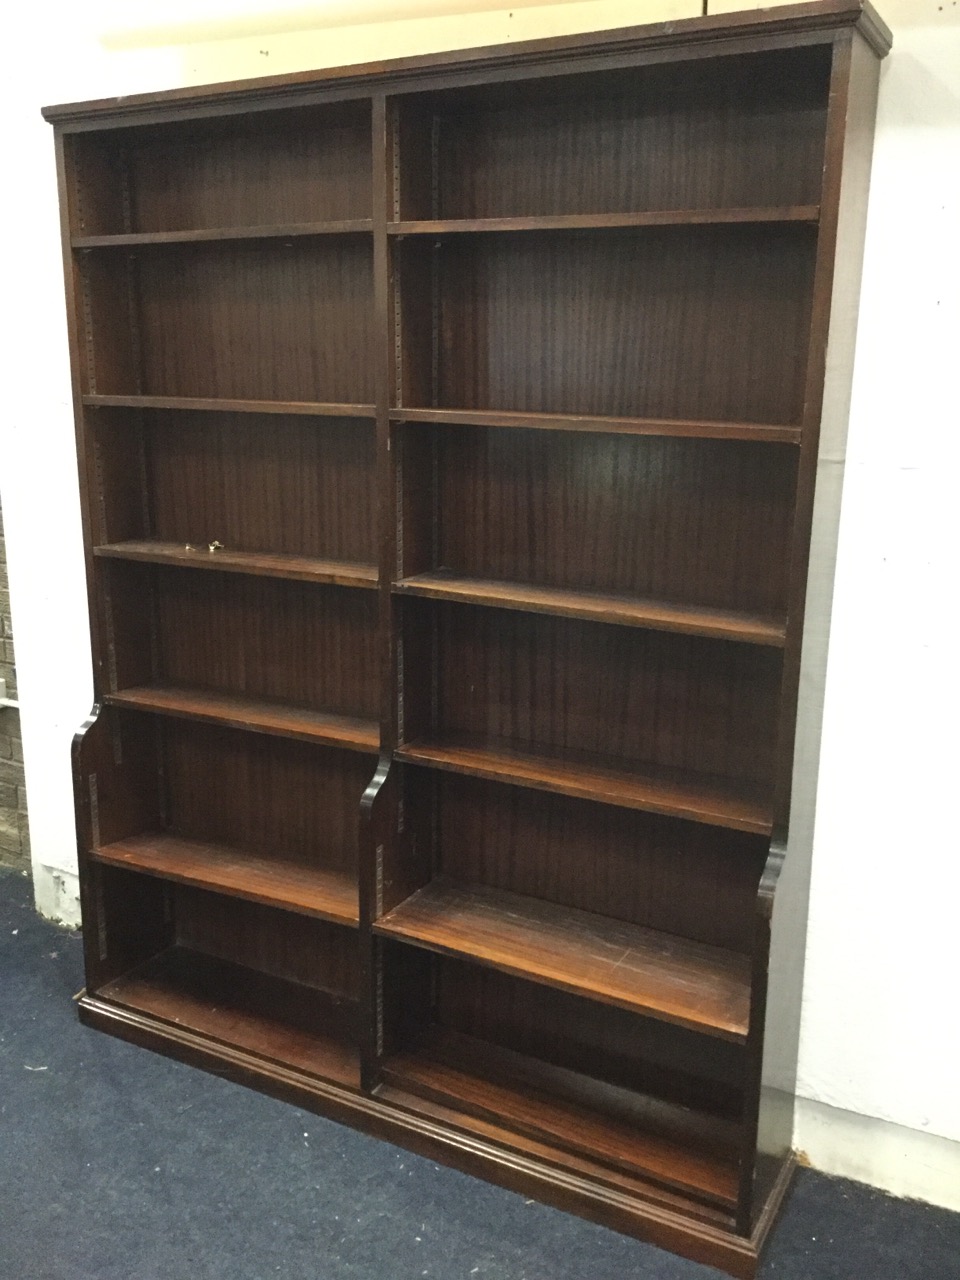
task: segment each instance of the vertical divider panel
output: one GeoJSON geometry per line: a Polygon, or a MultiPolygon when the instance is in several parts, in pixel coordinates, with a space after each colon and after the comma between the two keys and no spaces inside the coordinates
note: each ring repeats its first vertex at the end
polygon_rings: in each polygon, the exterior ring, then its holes
{"type": "Polygon", "coordinates": [[[398,333],[394,316],[395,284],[386,224],[393,219],[398,177],[395,160],[396,103],[377,93],[372,100],[373,221],[376,437],[377,441],[376,481],[379,518],[379,605],[380,753],[376,772],[362,799],[359,860],[360,873],[361,1021],[361,1088],[371,1092],[380,1082],[380,1068],[384,1053],[384,998],[383,943],[372,935],[372,925],[385,908],[385,899],[400,857],[399,842],[402,822],[395,766],[392,761],[402,715],[402,651],[396,617],[397,601],[390,590],[397,564],[399,532],[398,469],[389,410],[395,399],[395,385],[399,374],[398,333]]]}

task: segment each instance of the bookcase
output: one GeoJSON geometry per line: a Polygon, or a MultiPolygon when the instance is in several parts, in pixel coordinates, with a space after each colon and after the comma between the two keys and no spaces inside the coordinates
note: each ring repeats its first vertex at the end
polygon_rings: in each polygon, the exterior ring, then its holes
{"type": "Polygon", "coordinates": [[[809,849],[787,847],[811,528],[836,517],[836,501],[817,484],[819,441],[843,433],[878,74],[890,35],[867,4],[824,0],[795,7],[47,109],[56,134],[97,703],[73,748],[86,972],[79,1014],[88,1024],[282,1097],[493,1181],[742,1276],[751,1276],[789,1181],[809,849]]]}

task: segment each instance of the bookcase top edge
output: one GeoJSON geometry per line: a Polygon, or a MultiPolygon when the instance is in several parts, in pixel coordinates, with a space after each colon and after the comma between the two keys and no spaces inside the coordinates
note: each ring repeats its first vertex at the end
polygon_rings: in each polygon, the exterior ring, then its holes
{"type": "Polygon", "coordinates": [[[516,67],[558,64],[558,70],[571,71],[587,59],[690,46],[702,46],[733,40],[747,45],[771,37],[823,35],[826,39],[845,29],[856,29],[879,58],[887,56],[893,35],[868,0],[811,0],[775,10],[752,10],[444,52],[199,86],[190,86],[88,101],[49,105],[41,109],[47,122],[64,129],[152,122],[169,110],[180,116],[194,111],[251,109],[260,106],[293,105],[312,89],[338,99],[431,88],[433,82],[458,73],[505,72],[516,67]]]}

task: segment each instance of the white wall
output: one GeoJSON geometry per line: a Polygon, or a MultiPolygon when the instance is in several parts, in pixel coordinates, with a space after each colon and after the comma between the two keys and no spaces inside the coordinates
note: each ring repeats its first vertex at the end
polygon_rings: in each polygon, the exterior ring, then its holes
{"type": "MultiPolygon", "coordinates": [[[[960,423],[955,386],[960,347],[960,8],[954,0],[884,0],[882,14],[895,29],[895,53],[884,63],[824,716],[800,1077],[808,1102],[800,1110],[797,1140],[815,1165],[960,1208],[960,1105],[955,930],[951,928],[960,894],[960,851],[950,811],[960,708],[947,600],[959,574],[952,490],[960,459],[960,423]]],[[[76,918],[75,867],[68,757],[70,737],[89,709],[91,691],[52,153],[40,103],[144,90],[697,14],[700,0],[579,0],[566,4],[494,6],[499,0],[410,0],[400,9],[377,0],[337,0],[294,13],[262,0],[152,0],[138,5],[102,2],[19,12],[4,68],[5,159],[15,182],[1,213],[7,256],[0,486],[7,538],[38,905],[48,914],[76,918]],[[459,13],[482,4],[494,12],[459,13]]],[[[711,0],[710,12],[753,6],[734,0],[711,0]]]]}
{"type": "MultiPolygon", "coordinates": [[[[882,12],[895,27],[895,51],[884,64],[872,182],[823,729],[802,1038],[801,1091],[818,1102],[960,1141],[960,1020],[957,1013],[957,905],[960,900],[960,841],[949,813],[960,758],[954,730],[960,716],[953,596],[960,576],[953,481],[960,463],[960,417],[956,389],[960,330],[960,7],[938,0],[888,0],[882,12]]],[[[952,1203],[960,1209],[960,1166],[954,1153],[952,1203]]]]}

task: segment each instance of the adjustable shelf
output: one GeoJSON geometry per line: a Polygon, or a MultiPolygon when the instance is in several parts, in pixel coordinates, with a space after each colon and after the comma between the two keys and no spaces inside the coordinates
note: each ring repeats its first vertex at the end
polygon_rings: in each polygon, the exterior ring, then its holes
{"type": "Polygon", "coordinates": [[[102,558],[166,565],[185,568],[237,573],[366,589],[376,588],[378,579],[377,565],[330,560],[295,555],[237,551],[222,549],[212,552],[207,548],[167,542],[131,541],[102,545],[94,548],[94,555],[102,558]]]}
{"type": "Polygon", "coordinates": [[[417,1047],[388,1058],[384,1072],[386,1083],[495,1126],[505,1136],[513,1132],[615,1171],[621,1178],[606,1176],[612,1186],[622,1190],[624,1176],[652,1181],[730,1212],[735,1207],[738,1181],[736,1154],[738,1126],[725,1120],[669,1105],[490,1043],[432,1028],[417,1047]]]}
{"type": "Polygon", "coordinates": [[[557,413],[507,412],[496,410],[481,410],[405,407],[392,409],[389,416],[392,421],[522,429],[622,435],[674,437],[726,440],[755,440],[776,443],[800,444],[801,430],[799,426],[745,422],[706,421],[598,416],[557,413]]]}
{"type": "Polygon", "coordinates": [[[800,205],[782,207],[661,210],[627,213],[566,214],[551,216],[510,217],[416,220],[387,223],[387,233],[396,236],[467,234],[524,231],[568,231],[677,226],[795,223],[815,226],[819,218],[819,205],[800,205]]]}
{"type": "Polygon", "coordinates": [[[93,851],[94,860],[102,864],[126,868],[167,880],[238,897],[352,927],[358,923],[358,891],[355,877],[313,867],[162,833],[148,833],[112,843],[93,851]]]}
{"type": "Polygon", "coordinates": [[[574,759],[540,756],[501,744],[444,738],[437,741],[404,742],[395,753],[399,761],[590,800],[762,835],[771,835],[773,822],[770,804],[765,803],[758,788],[736,786],[714,778],[696,779],[666,772],[646,774],[600,757],[584,755],[574,759]]]}
{"type": "Polygon", "coordinates": [[[342,418],[374,418],[375,404],[336,403],[196,397],[146,395],[117,395],[87,394],[81,397],[83,405],[92,408],[119,408],[234,413],[299,415],[342,418]]]}
{"type": "Polygon", "coordinates": [[[531,584],[472,579],[442,569],[407,577],[394,584],[393,591],[398,594],[509,609],[731,640],[783,648],[786,632],[785,623],[773,619],[721,610],[700,609],[694,606],[631,598],[625,595],[545,588],[531,584]]]}
{"type": "Polygon", "coordinates": [[[371,218],[280,225],[244,226],[147,232],[133,232],[73,237],[72,245],[75,250],[122,248],[134,248],[142,246],[189,244],[222,241],[289,239],[333,235],[353,235],[373,232],[371,218]]]}
{"type": "Polygon", "coordinates": [[[352,1043],[355,1009],[336,1004],[327,993],[177,945],[102,986],[90,1005],[113,1007],[174,1031],[180,1043],[191,1043],[196,1053],[204,1041],[270,1061],[282,1061],[287,1068],[355,1090],[359,1088],[359,1057],[352,1043]]]}
{"type": "Polygon", "coordinates": [[[505,972],[704,1033],[743,1043],[747,1035],[750,1001],[750,958],[579,910],[481,886],[465,886],[440,879],[418,891],[375,923],[375,932],[441,953],[467,958],[505,972]]]}
{"type": "Polygon", "coordinates": [[[143,686],[125,689],[104,695],[104,701],[109,705],[306,741],[367,753],[376,753],[380,741],[376,722],[318,711],[269,700],[207,690],[169,686],[143,686]]]}

